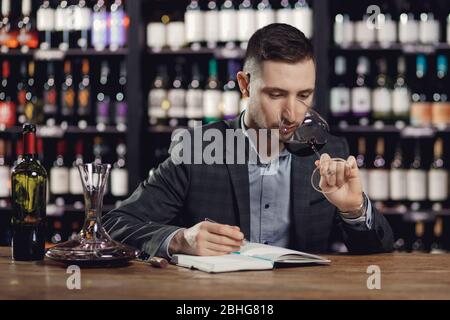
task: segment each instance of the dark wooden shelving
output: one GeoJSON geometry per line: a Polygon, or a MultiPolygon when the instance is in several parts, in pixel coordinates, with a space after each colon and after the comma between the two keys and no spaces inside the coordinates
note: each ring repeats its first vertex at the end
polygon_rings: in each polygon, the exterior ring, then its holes
{"type": "MultiPolygon", "coordinates": [[[[80,207],[73,205],[56,206],[56,205],[49,204],[48,206],[47,204],[47,215],[50,216],[60,216],[66,213],[84,213],[84,209],[85,210],[83,206],[80,207]]],[[[106,204],[104,205],[103,206],[103,212],[108,212],[114,209],[116,206],[112,204],[106,204]]],[[[8,212],[12,211],[12,207],[10,206],[0,206],[0,212],[8,212]]]]}
{"type": "Polygon", "coordinates": [[[37,49],[32,49],[26,52],[24,52],[19,49],[13,49],[0,53],[2,56],[11,57],[32,57],[36,60],[61,60],[67,57],[88,56],[125,56],[129,53],[127,48],[121,48],[115,51],[107,50],[98,51],[94,49],[70,49],[66,50],[52,49],[47,50],[37,49]]]}
{"type": "Polygon", "coordinates": [[[387,217],[392,216],[401,216],[403,221],[412,223],[419,222],[431,222],[435,221],[437,217],[450,216],[450,209],[445,209],[437,211],[431,210],[421,210],[417,211],[403,210],[395,208],[385,208],[378,211],[387,217]]]}
{"type": "MultiPolygon", "coordinates": [[[[38,126],[37,131],[37,136],[45,138],[61,138],[68,134],[126,134],[126,128],[122,129],[119,129],[115,126],[106,126],[102,127],[92,126],[88,126],[85,128],[81,128],[77,126],[69,126],[65,129],[58,126],[51,127],[47,126],[38,126]]],[[[16,126],[8,128],[0,129],[0,133],[11,134],[17,135],[22,133],[22,129],[20,126],[16,126]]]]}
{"type": "Polygon", "coordinates": [[[164,48],[160,50],[157,50],[149,48],[146,52],[150,55],[158,56],[167,55],[210,55],[217,59],[243,59],[245,54],[245,50],[239,47],[231,48],[220,47],[214,48],[202,48],[197,49],[187,48],[182,48],[175,50],[167,48],[164,48]]]}
{"type": "Polygon", "coordinates": [[[150,126],[147,131],[150,133],[171,133],[176,130],[181,129],[189,129],[189,127],[181,126],[172,127],[170,126],[150,126]]]}
{"type": "Polygon", "coordinates": [[[350,125],[348,126],[336,126],[332,127],[332,132],[339,133],[371,133],[390,134],[395,133],[399,134],[403,137],[407,138],[411,138],[432,137],[439,133],[450,133],[450,127],[417,127],[407,126],[403,128],[400,128],[393,125],[375,126],[368,126],[350,125]]]}
{"type": "Polygon", "coordinates": [[[432,54],[438,51],[446,50],[450,50],[450,44],[445,43],[433,44],[405,44],[395,43],[388,46],[384,46],[378,43],[374,43],[366,46],[358,44],[351,44],[347,46],[338,46],[336,45],[330,48],[333,51],[375,51],[398,51],[399,53],[410,54],[432,54]]]}

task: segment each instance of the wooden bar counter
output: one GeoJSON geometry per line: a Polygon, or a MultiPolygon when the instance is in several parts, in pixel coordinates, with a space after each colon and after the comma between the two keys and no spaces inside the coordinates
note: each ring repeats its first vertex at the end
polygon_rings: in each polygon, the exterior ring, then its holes
{"type": "Polygon", "coordinates": [[[210,274],[178,267],[171,265],[164,269],[155,268],[146,263],[136,261],[125,267],[81,269],[81,289],[68,290],[65,282],[72,275],[66,272],[66,267],[47,260],[40,262],[12,262],[10,248],[0,247],[0,299],[167,299],[450,299],[450,254],[439,255],[421,254],[382,254],[366,256],[334,255],[326,256],[332,260],[331,266],[318,266],[297,268],[277,269],[270,271],[251,271],[216,274],[210,274]],[[381,270],[381,289],[368,290],[367,285],[368,274],[366,269],[371,265],[377,265],[381,270]]]}

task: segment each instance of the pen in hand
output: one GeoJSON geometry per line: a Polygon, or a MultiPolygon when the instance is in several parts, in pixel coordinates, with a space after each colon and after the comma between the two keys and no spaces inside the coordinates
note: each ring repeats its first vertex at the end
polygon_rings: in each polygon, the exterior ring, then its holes
{"type": "MultiPolygon", "coordinates": [[[[207,218],[205,218],[205,222],[206,221],[213,223],[219,223],[211,219],[207,218]]],[[[242,246],[245,246],[247,243],[248,241],[245,237],[242,241],[242,246]]]]}

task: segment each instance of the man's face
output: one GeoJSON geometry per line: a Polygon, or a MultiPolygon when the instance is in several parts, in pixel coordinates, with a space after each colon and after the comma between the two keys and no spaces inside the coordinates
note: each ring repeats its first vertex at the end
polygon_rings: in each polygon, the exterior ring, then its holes
{"type": "Polygon", "coordinates": [[[292,64],[284,62],[268,61],[264,61],[261,66],[261,71],[260,75],[255,77],[251,75],[250,88],[249,114],[252,122],[259,128],[275,129],[280,127],[280,121],[283,121],[283,126],[288,128],[280,133],[280,141],[287,141],[291,138],[295,130],[304,120],[305,113],[312,104],[315,86],[315,66],[312,59],[302,61],[292,64]]]}

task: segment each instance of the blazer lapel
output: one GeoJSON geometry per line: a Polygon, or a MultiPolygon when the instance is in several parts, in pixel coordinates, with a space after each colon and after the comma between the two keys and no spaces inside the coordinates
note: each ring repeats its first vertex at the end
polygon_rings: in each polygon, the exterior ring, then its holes
{"type": "MultiPolygon", "coordinates": [[[[233,190],[237,205],[239,216],[239,222],[241,230],[246,238],[250,239],[250,200],[249,191],[248,160],[248,140],[245,139],[246,143],[245,145],[246,149],[245,164],[226,164],[228,169],[233,190]]],[[[231,121],[227,122],[230,129],[239,129],[237,132],[238,135],[243,135],[240,125],[241,114],[240,116],[231,121]]],[[[227,152],[232,152],[226,149],[224,153],[225,159],[226,159],[227,152]]],[[[235,154],[236,150],[234,150],[235,154]]]]}
{"type": "Polygon", "coordinates": [[[239,214],[239,221],[241,230],[244,234],[244,235],[248,240],[250,237],[250,213],[249,186],[248,167],[246,164],[242,165],[238,165],[226,164],[229,172],[233,190],[236,201],[239,214]]]}
{"type": "Polygon", "coordinates": [[[307,224],[308,226],[307,216],[311,189],[312,189],[310,179],[312,173],[314,168],[314,160],[312,156],[304,157],[298,157],[292,154],[291,171],[291,203],[292,205],[291,216],[293,224],[293,236],[295,247],[299,249],[305,249],[307,237],[307,224]]]}

